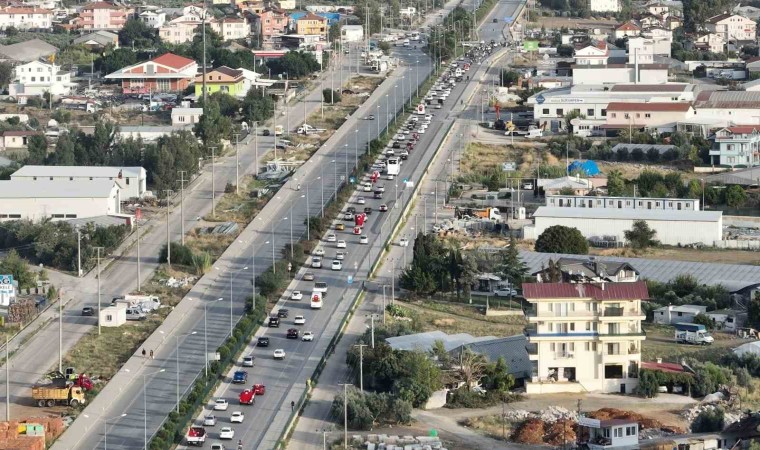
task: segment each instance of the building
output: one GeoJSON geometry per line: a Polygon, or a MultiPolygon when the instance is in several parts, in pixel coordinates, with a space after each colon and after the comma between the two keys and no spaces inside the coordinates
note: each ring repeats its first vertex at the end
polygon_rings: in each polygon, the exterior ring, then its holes
{"type": "Polygon", "coordinates": [[[249,90],[253,87],[260,88],[268,88],[272,86],[277,81],[263,78],[263,75],[253,71],[243,68],[237,68],[238,71],[242,72],[244,78],[242,91],[247,94],[249,90]]]}
{"type": "Polygon", "coordinates": [[[0,29],[4,30],[9,27],[13,27],[19,30],[49,30],[52,26],[53,15],[51,10],[42,8],[18,6],[7,6],[0,9],[0,29]]]}
{"type": "Polygon", "coordinates": [[[662,198],[634,197],[586,196],[546,195],[546,207],[559,207],[588,209],[595,208],[621,209],[672,210],[680,211],[683,210],[700,211],[700,201],[696,199],[662,198]]]}
{"type": "Polygon", "coordinates": [[[261,42],[262,46],[271,46],[272,41],[274,36],[287,33],[289,21],[287,13],[283,10],[279,9],[267,9],[266,11],[254,16],[253,32],[261,37],[261,42]]]}
{"type": "Polygon", "coordinates": [[[737,14],[722,13],[706,20],[705,27],[709,32],[717,34],[726,42],[747,41],[755,42],[756,38],[756,23],[752,20],[737,14]]]}
{"type": "Polygon", "coordinates": [[[75,23],[77,27],[86,30],[120,30],[126,22],[128,14],[127,9],[104,1],[98,1],[86,5],[81,8],[75,23]]]}
{"type": "Polygon", "coordinates": [[[621,9],[620,0],[589,0],[589,7],[590,11],[595,12],[620,12],[621,9]]]}
{"type": "Polygon", "coordinates": [[[126,323],[126,317],[127,303],[117,303],[112,306],[108,306],[100,311],[100,324],[104,327],[119,327],[126,323]]]}
{"type": "Polygon", "coordinates": [[[628,63],[633,64],[637,63],[642,64],[651,64],[660,60],[660,58],[669,58],[671,55],[672,35],[671,31],[658,28],[652,28],[642,33],[641,36],[629,38],[627,43],[628,53],[628,63]]]}
{"type": "Polygon", "coordinates": [[[720,310],[716,310],[703,313],[713,321],[714,325],[717,330],[735,333],[744,326],[747,320],[747,312],[734,309],[722,309],[720,310]]]}
{"type": "Polygon", "coordinates": [[[83,45],[92,49],[96,49],[100,50],[110,46],[113,48],[119,48],[118,34],[104,30],[99,30],[92,33],[82,35],[74,39],[72,43],[75,45],[83,45]]]}
{"type": "Polygon", "coordinates": [[[654,311],[653,319],[654,323],[670,325],[678,323],[692,323],[696,315],[706,313],[706,306],[694,305],[669,305],[657,309],[654,311]]]}
{"type": "Polygon", "coordinates": [[[756,91],[701,91],[693,102],[694,112],[691,120],[704,125],[704,129],[732,126],[736,124],[752,124],[758,122],[757,111],[760,107],[760,92],[756,91]]]}
{"type": "Polygon", "coordinates": [[[501,358],[503,358],[508,368],[509,373],[513,376],[517,383],[521,385],[524,380],[530,379],[532,372],[532,364],[527,351],[527,339],[524,334],[499,338],[479,339],[469,343],[464,343],[448,351],[455,361],[462,351],[468,350],[474,353],[482,355],[491,363],[495,363],[501,358]]]}
{"type": "Polygon", "coordinates": [[[116,182],[105,180],[95,180],[84,183],[75,183],[65,180],[46,181],[10,180],[0,182],[0,221],[15,220],[28,220],[37,221],[47,219],[58,220],[104,216],[120,214],[120,191],[116,182]]]}
{"type": "Polygon", "coordinates": [[[628,57],[621,56],[619,51],[612,52],[605,41],[597,41],[580,49],[576,50],[572,67],[573,85],[589,84],[598,85],[601,79],[603,84],[635,83],[652,84],[663,84],[668,82],[668,64],[659,64],[635,59],[636,53],[633,54],[634,59],[629,61],[628,57]]]}
{"type": "Polygon", "coordinates": [[[708,51],[714,53],[724,53],[726,42],[719,33],[706,33],[698,36],[691,41],[694,48],[699,50],[708,51]]]}
{"type": "Polygon", "coordinates": [[[158,10],[147,10],[142,12],[137,16],[139,20],[143,22],[147,25],[152,28],[159,28],[163,26],[166,21],[166,15],[164,11],[158,10]]]}
{"type": "Polygon", "coordinates": [[[570,176],[566,176],[554,179],[539,179],[537,183],[538,188],[542,190],[547,195],[558,195],[562,190],[572,189],[575,195],[587,195],[594,187],[590,179],[570,176]]]}
{"type": "Polygon", "coordinates": [[[200,119],[203,113],[203,108],[174,107],[171,113],[172,125],[173,127],[193,125],[196,124],[200,119]]]}
{"type": "Polygon", "coordinates": [[[656,232],[656,239],[665,245],[681,246],[697,244],[711,246],[721,241],[723,236],[722,223],[722,211],[695,211],[685,210],[678,212],[671,210],[584,208],[550,207],[542,206],[533,214],[534,224],[526,226],[523,231],[526,239],[535,239],[551,226],[558,225],[577,228],[583,236],[592,241],[622,243],[626,242],[624,232],[632,229],[634,221],[643,220],[656,232]]]}
{"type": "Polygon", "coordinates": [[[616,27],[613,33],[614,39],[622,39],[628,37],[635,37],[641,35],[641,27],[632,20],[629,20],[616,27]]]}
{"type": "Polygon", "coordinates": [[[715,136],[712,148],[710,150],[711,163],[714,165],[731,166],[732,168],[737,166],[752,167],[760,164],[760,125],[738,125],[723,128],[715,132],[715,136]]]}
{"type": "Polygon", "coordinates": [[[250,35],[251,29],[246,18],[230,17],[223,17],[225,18],[210,21],[210,27],[221,36],[224,41],[245,39],[250,35]]]}
{"type": "Polygon", "coordinates": [[[201,20],[174,20],[165,24],[159,28],[159,37],[162,41],[173,44],[178,45],[183,43],[192,41],[202,23],[201,20]]]}
{"type": "Polygon", "coordinates": [[[72,89],[76,87],[76,83],[71,81],[71,73],[68,71],[62,71],[60,66],[39,61],[35,61],[16,66],[14,70],[15,73],[14,80],[9,86],[9,95],[13,97],[24,96],[43,96],[46,92],[56,96],[67,95],[71,93],[72,89]]]}
{"type": "Polygon", "coordinates": [[[147,93],[157,93],[180,92],[186,89],[194,80],[198,70],[198,64],[193,60],[170,53],[166,53],[151,60],[126,67],[107,75],[105,79],[116,80],[121,80],[122,92],[126,94],[147,93]]]}
{"type": "Polygon", "coordinates": [[[352,42],[361,42],[364,38],[363,25],[343,25],[341,28],[341,42],[345,43],[352,42]]]}
{"type": "Polygon", "coordinates": [[[66,181],[87,184],[93,181],[107,181],[116,183],[120,191],[120,198],[126,200],[132,198],[142,198],[146,192],[146,183],[147,177],[145,168],[139,167],[113,167],[91,166],[47,166],[25,165],[11,175],[11,180],[30,182],[66,181]]]}
{"type": "Polygon", "coordinates": [[[312,13],[308,13],[303,17],[297,20],[296,21],[296,34],[305,35],[316,35],[323,36],[326,40],[328,31],[327,20],[325,18],[312,13]]]}
{"type": "Polygon", "coordinates": [[[609,104],[607,108],[607,119],[605,128],[609,129],[648,130],[655,130],[659,132],[671,132],[676,130],[678,123],[693,115],[694,110],[688,102],[679,103],[669,102],[632,103],[628,102],[615,102],[609,104]]]}
{"type": "Polygon", "coordinates": [[[163,137],[167,137],[178,130],[177,127],[171,126],[165,126],[161,125],[157,126],[145,126],[138,125],[134,126],[120,126],[115,136],[115,141],[123,141],[129,139],[141,139],[146,142],[154,142],[163,137]]]}
{"type": "Polygon", "coordinates": [[[4,62],[10,62],[14,64],[36,61],[40,59],[51,60],[58,52],[58,48],[39,39],[31,39],[31,40],[9,45],[0,46],[0,60],[4,62]]]}
{"type": "Polygon", "coordinates": [[[399,15],[402,17],[410,18],[416,15],[417,13],[416,8],[414,7],[404,7],[406,8],[401,8],[399,11],[399,15]]]}
{"type": "Polygon", "coordinates": [[[554,268],[545,268],[532,274],[536,278],[539,283],[546,282],[552,282],[552,278],[560,277],[559,281],[566,283],[592,283],[613,282],[617,283],[626,282],[635,282],[639,280],[639,272],[629,264],[625,262],[607,262],[601,261],[593,257],[587,259],[569,258],[559,258],[555,263],[554,268]]]}
{"type": "MultiPolygon", "coordinates": [[[[223,92],[233,96],[242,97],[247,93],[244,89],[245,81],[242,71],[223,66],[206,73],[205,82],[206,89],[208,94],[216,92],[223,92]]],[[[204,80],[203,74],[195,77],[195,92],[196,98],[200,98],[203,94],[204,80]]]]}
{"type": "Polygon", "coordinates": [[[632,393],[638,383],[638,370],[641,359],[641,345],[645,337],[640,325],[646,316],[641,307],[641,301],[649,297],[645,281],[629,283],[574,284],[570,283],[523,283],[523,296],[532,306],[532,310],[527,314],[529,323],[526,329],[529,345],[528,351],[532,364],[532,376],[530,382],[526,383],[526,394],[569,392],[611,392],[632,393]]]}
{"type": "Polygon", "coordinates": [[[23,130],[10,130],[2,133],[1,142],[2,142],[2,146],[1,150],[21,150],[27,148],[29,138],[34,135],[38,135],[43,134],[39,131],[23,130]]]}
{"type": "Polygon", "coordinates": [[[614,419],[601,420],[592,418],[583,417],[579,417],[577,425],[586,431],[581,433],[582,436],[588,435],[588,440],[582,443],[590,450],[635,450],[639,449],[639,426],[638,422],[634,420],[614,419]]]}

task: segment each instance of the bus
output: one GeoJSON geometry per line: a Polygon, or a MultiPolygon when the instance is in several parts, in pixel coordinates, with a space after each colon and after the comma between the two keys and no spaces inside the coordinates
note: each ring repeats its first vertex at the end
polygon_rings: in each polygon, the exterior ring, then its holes
{"type": "Polygon", "coordinates": [[[311,309],[321,309],[323,304],[323,293],[318,291],[313,291],[311,295],[311,301],[310,305],[311,309]]]}
{"type": "Polygon", "coordinates": [[[398,175],[400,171],[400,167],[401,163],[399,157],[391,157],[387,159],[386,170],[387,175],[398,175]]]}

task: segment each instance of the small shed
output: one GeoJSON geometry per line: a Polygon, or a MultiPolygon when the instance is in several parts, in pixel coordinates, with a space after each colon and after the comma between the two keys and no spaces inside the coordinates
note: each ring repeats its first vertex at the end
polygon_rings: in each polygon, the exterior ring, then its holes
{"type": "Polygon", "coordinates": [[[104,327],[118,327],[126,323],[126,315],[127,305],[124,303],[119,303],[102,309],[100,313],[100,324],[104,327]]]}
{"type": "Polygon", "coordinates": [[[743,327],[747,319],[747,313],[742,311],[731,309],[722,309],[708,312],[704,314],[711,319],[715,325],[715,329],[730,332],[736,332],[739,328],[743,327]]]}
{"type": "Polygon", "coordinates": [[[706,311],[706,306],[696,305],[669,305],[656,309],[654,312],[654,322],[660,324],[691,323],[693,322],[695,316],[701,313],[704,314],[706,311]]]}

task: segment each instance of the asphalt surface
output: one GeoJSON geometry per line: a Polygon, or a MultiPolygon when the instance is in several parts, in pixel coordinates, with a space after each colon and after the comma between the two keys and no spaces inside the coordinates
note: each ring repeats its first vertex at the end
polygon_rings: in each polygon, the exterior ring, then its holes
{"type": "MultiPolygon", "coordinates": [[[[91,426],[91,422],[113,417],[108,426],[108,448],[141,448],[146,434],[151,437],[176,402],[177,372],[181,394],[202,370],[204,349],[215,350],[229,332],[230,324],[238,320],[243,310],[245,297],[250,296],[252,274],[261,272],[272,263],[273,253],[279,258],[281,250],[289,248],[290,240],[296,241],[304,235],[307,204],[310,215],[317,215],[323,200],[327,202],[354,162],[357,143],[360,150],[366,147],[367,137],[375,138],[379,126],[381,132],[396,106],[401,109],[402,96],[409,96],[411,91],[405,83],[421,82],[431,67],[427,58],[419,49],[405,48],[396,53],[403,65],[395,74],[405,74],[376,102],[366,102],[360,109],[296,174],[285,186],[215,265],[210,274],[201,280],[177,309],[186,310],[180,319],[170,317],[160,330],[165,334],[156,333],[145,343],[148,349],[156,348],[156,360],[141,361],[135,355],[119,374],[127,381],[112,398],[96,400],[85,412],[90,418],[82,418],[56,443],[55,448],[99,448],[104,446],[104,428],[91,426]],[[356,120],[371,114],[371,109],[376,116],[375,120],[356,120]],[[180,347],[178,372],[175,348],[180,347]],[[207,316],[204,327],[204,309],[202,305],[207,305],[207,316]],[[296,184],[301,184],[301,191],[295,189],[296,184]],[[182,305],[189,301],[193,306],[182,305]]],[[[131,265],[111,275],[122,283],[109,283],[104,276],[104,299],[133,289],[135,268],[133,260],[131,265]]],[[[210,186],[198,184],[196,191],[200,200],[197,210],[190,208],[187,191],[185,201],[185,218],[205,215],[209,209],[210,186]]],[[[234,180],[234,157],[217,164],[216,182],[217,192],[229,180],[234,180]]],[[[319,316],[306,322],[317,332],[324,327],[336,303],[330,303],[331,294],[319,316]]],[[[253,145],[241,145],[241,174],[254,172],[253,145]]],[[[328,283],[346,282],[346,276],[358,256],[350,249],[342,275],[334,274],[328,283]]],[[[275,367],[276,372],[271,378],[292,382],[282,364],[275,367]]],[[[156,254],[165,237],[163,229],[155,233],[156,254]]],[[[260,135],[258,143],[260,151],[274,143],[260,135]]],[[[380,226],[374,214],[368,226],[371,234],[380,226]]],[[[312,109],[319,109],[319,96],[311,96],[306,100],[312,103],[312,109]]],[[[287,358],[285,366],[291,367],[304,363],[296,358],[287,358]]],[[[268,391],[268,398],[276,398],[276,390],[274,384],[268,391]]],[[[300,117],[298,113],[291,112],[291,129],[296,127],[294,117],[300,117]]],[[[26,391],[31,382],[26,377],[20,384],[26,391]]],[[[145,237],[141,244],[143,256],[147,254],[145,237]]],[[[344,63],[347,68],[350,61],[346,57],[344,63]]],[[[280,116],[277,123],[285,123],[280,116]]],[[[147,265],[143,258],[143,272],[147,265]]]]}

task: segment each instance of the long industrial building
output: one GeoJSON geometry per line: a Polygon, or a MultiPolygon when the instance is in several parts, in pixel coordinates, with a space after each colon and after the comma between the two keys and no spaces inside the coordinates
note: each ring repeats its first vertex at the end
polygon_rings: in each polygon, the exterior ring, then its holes
{"type": "Polygon", "coordinates": [[[17,220],[26,219],[36,221],[45,219],[60,220],[115,215],[120,213],[120,190],[115,181],[105,180],[96,180],[84,182],[76,182],[57,180],[40,180],[36,181],[20,180],[0,181],[0,221],[17,220]]]}

